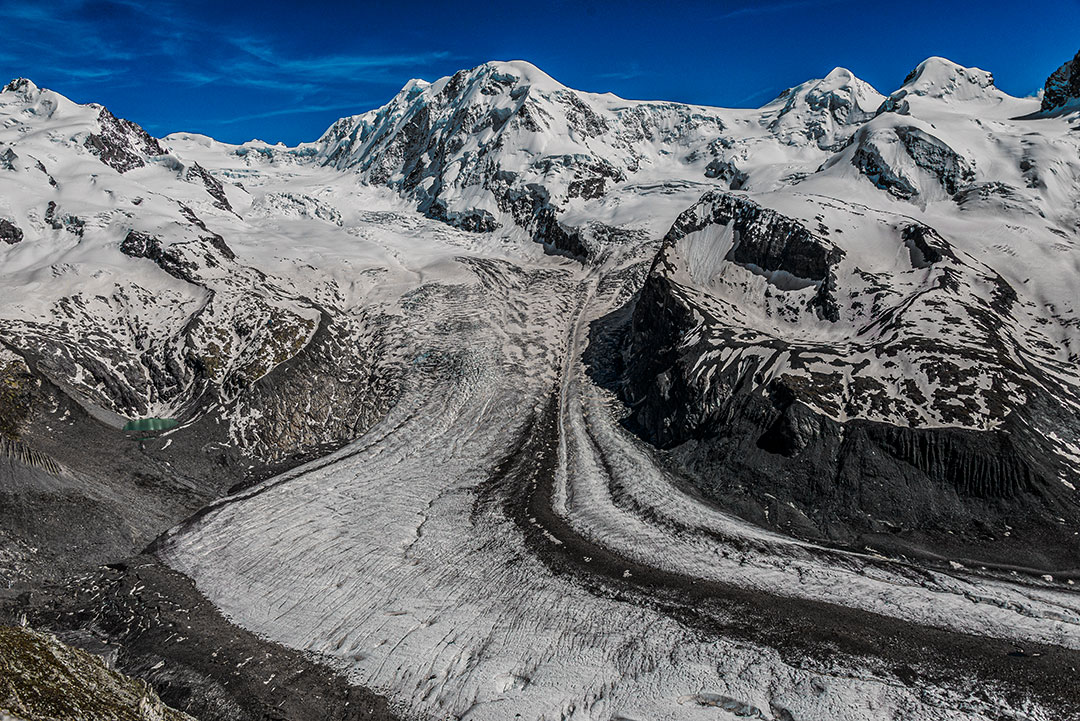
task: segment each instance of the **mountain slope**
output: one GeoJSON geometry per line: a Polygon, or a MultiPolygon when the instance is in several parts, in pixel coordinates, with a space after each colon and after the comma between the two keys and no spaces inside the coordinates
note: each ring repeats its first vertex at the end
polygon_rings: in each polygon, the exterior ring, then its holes
{"type": "MultiPolygon", "coordinates": [[[[305,232],[312,247],[341,248],[373,227],[354,204],[380,186],[425,214],[482,237],[542,241],[547,248],[602,263],[635,253],[679,217],[659,250],[635,313],[626,385],[641,431],[665,447],[723,432],[726,403],[714,380],[748,375],[750,391],[771,394],[770,413],[808,412],[833,424],[858,420],[926,433],[938,428],[1009,434],[1001,453],[1015,459],[997,470],[973,472],[963,460],[930,473],[966,489],[985,482],[1009,496],[1053,488],[1048,498],[1071,498],[1077,339],[1072,285],[1078,217],[1075,115],[1021,118],[1035,103],[1001,93],[988,73],[930,57],[887,97],[842,68],[791,89],[759,110],[729,110],[627,100],[569,90],[527,62],[489,63],[431,83],[411,81],[386,107],[338,121],[317,142],[290,149],[255,142],[231,147],[199,136],[175,135],[161,142],[97,105],[79,106],[26,80],[12,81],[0,96],[8,122],[1,134],[5,283],[19,298],[2,310],[5,347],[106,425],[134,416],[174,416],[220,443],[233,474],[317,452],[355,436],[390,406],[405,357],[384,340],[402,321],[393,303],[371,302],[380,270],[363,281],[287,257],[292,235],[305,232]],[[299,422],[288,398],[302,398],[321,423],[299,422]],[[678,404],[667,400],[670,363],[684,387],[678,404]],[[673,305],[683,305],[677,333],[669,324],[673,305]]],[[[760,434],[763,444],[794,458],[814,442],[789,419],[760,434]]],[[[1050,501],[1054,518],[1072,516],[1050,501]]]]}
{"type": "Polygon", "coordinates": [[[750,194],[708,193],[669,230],[636,306],[624,353],[622,393],[633,409],[633,422],[643,435],[676,453],[711,499],[764,523],[818,539],[909,550],[932,547],[997,561],[1071,568],[1077,548],[1072,529],[1078,516],[1076,463],[1080,385],[1076,298],[1078,145],[1073,128],[1077,118],[1012,120],[1033,105],[996,90],[988,73],[933,59],[923,62],[831,158],[791,187],[750,194]]]}
{"type": "MultiPolygon", "coordinates": [[[[195,161],[183,161],[131,122],[117,120],[100,106],[78,106],[27,81],[15,81],[0,96],[0,102],[11,119],[0,136],[8,168],[0,176],[4,191],[0,214],[20,235],[5,252],[5,284],[16,299],[0,312],[7,347],[23,355],[33,367],[92,406],[123,416],[174,416],[194,421],[216,408],[233,417],[229,437],[243,448],[262,443],[249,425],[282,425],[273,404],[257,400],[259,383],[274,373],[289,374],[283,363],[363,341],[379,334],[377,323],[366,317],[366,310],[344,307],[334,279],[301,288],[290,278],[272,277],[250,260],[239,260],[230,244],[239,236],[260,231],[237,216],[230,203],[251,204],[250,196],[234,185],[225,185],[195,161]]],[[[349,393],[350,375],[369,374],[373,361],[364,350],[354,349],[357,359],[340,367],[338,392],[349,393]]],[[[273,446],[287,453],[332,440],[333,435],[311,439],[265,428],[261,432],[278,434],[273,446]]],[[[355,424],[360,407],[338,422],[328,410],[327,422],[355,424]]]]}
{"type": "MultiPolygon", "coordinates": [[[[604,232],[597,225],[620,226],[643,214],[641,194],[661,184],[684,205],[709,186],[737,188],[771,184],[777,158],[786,154],[807,163],[819,163],[826,157],[821,149],[844,143],[848,130],[874,111],[882,98],[874,89],[842,68],[792,90],[760,111],[727,110],[658,102],[627,101],[613,96],[572,91],[525,62],[489,63],[430,84],[413,80],[392,102],[375,111],[337,121],[316,144],[298,150],[330,166],[357,172],[366,182],[388,186],[415,201],[423,212],[469,230],[519,229],[558,250],[584,256],[602,252],[604,232]],[[759,165],[770,166],[760,180],[754,170],[759,165]]],[[[658,198],[649,198],[650,208],[657,210],[658,198]]]]}
{"type": "Polygon", "coordinates": [[[192,717],[164,705],[153,690],[143,681],[128,678],[107,668],[101,660],[85,652],[65,646],[53,637],[24,628],[0,627],[0,714],[12,713],[26,721],[65,719],[72,721],[142,721],[148,719],[164,721],[192,721],[192,717]]]}

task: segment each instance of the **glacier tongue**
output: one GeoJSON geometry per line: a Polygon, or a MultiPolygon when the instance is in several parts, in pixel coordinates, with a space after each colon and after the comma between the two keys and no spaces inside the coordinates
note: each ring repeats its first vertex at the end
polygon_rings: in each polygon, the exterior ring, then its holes
{"type": "MultiPolygon", "coordinates": [[[[595,278],[570,265],[524,265],[463,257],[475,279],[418,286],[407,325],[422,348],[417,372],[401,403],[360,440],[331,456],[226,500],[162,543],[161,555],[194,580],[232,618],[249,629],[340,662],[358,683],[387,693],[406,717],[712,718],[722,704],[764,710],[767,718],[810,717],[827,712],[838,718],[870,718],[924,703],[911,691],[866,671],[847,678],[830,677],[823,667],[798,667],[765,645],[735,643],[700,633],[648,606],[628,602],[639,576],[661,570],[768,592],[867,604],[867,610],[978,633],[1080,645],[1071,625],[1048,619],[1074,617],[1078,610],[1068,596],[1023,597],[1033,616],[1018,616],[1011,606],[1019,598],[1008,586],[942,577],[913,580],[901,566],[851,558],[834,568],[825,550],[790,543],[673,493],[672,481],[612,418],[613,403],[586,380],[578,358],[590,320],[619,300],[618,287],[598,290],[595,278]],[[580,588],[571,569],[595,565],[614,575],[592,591],[580,588]],[[555,504],[544,510],[548,491],[555,504]]],[[[935,687],[933,704],[955,708],[957,692],[935,687]]]]}

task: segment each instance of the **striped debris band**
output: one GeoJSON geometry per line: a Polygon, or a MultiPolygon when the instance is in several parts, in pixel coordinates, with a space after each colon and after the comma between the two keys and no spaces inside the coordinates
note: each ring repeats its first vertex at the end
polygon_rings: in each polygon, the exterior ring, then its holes
{"type": "Polygon", "coordinates": [[[10,439],[0,436],[0,457],[5,457],[18,462],[28,467],[39,469],[58,477],[61,473],[61,468],[58,463],[46,455],[35,450],[20,441],[10,439]]]}

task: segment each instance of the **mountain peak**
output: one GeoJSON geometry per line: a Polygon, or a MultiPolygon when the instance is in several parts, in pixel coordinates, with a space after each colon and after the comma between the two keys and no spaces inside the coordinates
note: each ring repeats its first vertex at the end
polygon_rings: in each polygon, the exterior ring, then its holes
{"type": "Polygon", "coordinates": [[[480,67],[490,67],[497,72],[516,76],[526,81],[561,85],[545,72],[530,62],[522,60],[512,60],[510,61],[491,61],[480,67]]]}
{"type": "Polygon", "coordinates": [[[936,98],[955,98],[960,100],[985,99],[1000,92],[994,85],[992,73],[976,68],[965,67],[944,58],[935,56],[926,59],[908,74],[901,89],[908,94],[936,98]]]}
{"type": "Polygon", "coordinates": [[[780,114],[790,112],[799,102],[805,102],[815,107],[821,104],[822,99],[839,95],[844,97],[854,109],[872,112],[884,98],[874,87],[859,78],[847,68],[835,67],[825,77],[808,80],[783,92],[775,99],[763,107],[767,108],[779,104],[784,108],[780,114]]]}
{"type": "Polygon", "coordinates": [[[844,140],[835,134],[846,126],[851,126],[869,118],[885,99],[877,90],[845,68],[836,67],[823,78],[810,80],[786,91],[763,108],[770,127],[786,139],[809,138],[824,148],[844,140]]]}
{"type": "Polygon", "coordinates": [[[563,85],[531,63],[520,60],[511,61],[490,61],[470,69],[461,70],[453,75],[442,78],[431,84],[435,93],[447,92],[454,95],[462,93],[468,94],[472,90],[476,90],[485,95],[497,94],[500,88],[535,88],[539,90],[554,91],[567,89],[563,85]]]}
{"type": "Polygon", "coordinates": [[[846,68],[839,66],[837,66],[828,73],[823,80],[823,82],[836,82],[845,83],[857,79],[853,72],[846,68]]]}
{"type": "Polygon", "coordinates": [[[20,77],[12,80],[3,88],[2,92],[13,92],[27,95],[38,91],[39,87],[29,79],[24,77],[20,77]]]}
{"type": "Polygon", "coordinates": [[[0,90],[0,104],[16,107],[33,115],[50,118],[59,112],[63,115],[85,112],[94,115],[101,107],[94,105],[78,105],[63,95],[52,90],[40,87],[26,77],[20,77],[11,81],[0,90]]]}

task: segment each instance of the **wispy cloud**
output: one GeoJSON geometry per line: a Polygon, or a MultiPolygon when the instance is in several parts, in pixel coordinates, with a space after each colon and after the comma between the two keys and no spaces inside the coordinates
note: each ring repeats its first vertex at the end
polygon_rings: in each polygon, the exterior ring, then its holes
{"type": "Polygon", "coordinates": [[[765,14],[778,13],[793,10],[821,7],[840,3],[843,0],[787,0],[780,2],[765,2],[755,3],[717,15],[712,16],[711,20],[724,20],[757,16],[765,14]]]}
{"type": "Polygon", "coordinates": [[[653,75],[656,73],[636,66],[633,66],[626,69],[611,71],[595,75],[599,79],[604,80],[627,81],[653,75]]]}
{"type": "Polygon", "coordinates": [[[331,85],[346,83],[384,82],[398,78],[403,68],[422,67],[448,59],[449,53],[437,50],[420,53],[344,53],[306,54],[284,51],[272,38],[240,35],[186,17],[181,7],[167,2],[165,12],[158,6],[152,12],[141,4],[124,0],[58,0],[50,6],[0,0],[0,24],[7,23],[17,29],[5,36],[6,54],[11,57],[32,57],[35,68],[85,81],[116,79],[129,72],[133,63],[153,61],[163,81],[195,87],[216,83],[232,87],[295,92],[305,97],[331,85]]]}
{"type": "Polygon", "coordinates": [[[343,35],[318,40],[279,24],[253,22],[241,12],[222,12],[218,21],[210,24],[198,3],[176,0],[52,0],[48,3],[19,0],[0,0],[0,25],[5,39],[0,48],[0,76],[26,76],[83,102],[127,103],[123,110],[150,129],[159,129],[167,117],[170,127],[186,107],[199,107],[200,116],[191,123],[192,128],[243,128],[243,124],[265,120],[270,127],[313,125],[319,114],[361,112],[386,100],[410,77],[445,68],[452,54],[436,46],[417,51],[380,47],[377,33],[358,46],[343,35]],[[146,111],[136,116],[132,108],[146,111]],[[378,103],[364,100],[378,96],[378,103]]]}
{"type": "Polygon", "coordinates": [[[102,32],[100,17],[106,16],[122,25],[127,24],[117,16],[124,13],[130,20],[144,15],[144,10],[135,4],[110,0],[90,3],[61,0],[46,5],[0,1],[0,21],[9,28],[4,39],[6,49],[15,62],[22,61],[42,70],[82,80],[97,80],[116,77],[121,69],[113,66],[135,60],[136,56],[121,34],[102,32]]]}
{"type": "Polygon", "coordinates": [[[216,121],[216,125],[231,125],[248,121],[268,118],[332,112],[346,112],[351,111],[355,113],[373,103],[364,101],[358,103],[326,105],[317,105],[275,110],[231,117],[216,121]]]}
{"type": "Polygon", "coordinates": [[[221,74],[231,82],[261,85],[268,83],[294,82],[309,84],[317,79],[320,83],[337,82],[351,82],[359,80],[378,81],[386,79],[391,71],[427,65],[448,59],[450,54],[444,51],[404,54],[358,54],[292,55],[283,53],[261,38],[241,37],[228,41],[240,52],[227,60],[221,74]]]}
{"type": "Polygon", "coordinates": [[[777,97],[780,91],[774,88],[765,88],[757,91],[735,101],[735,107],[758,107],[754,104],[772,100],[777,97]]]}

